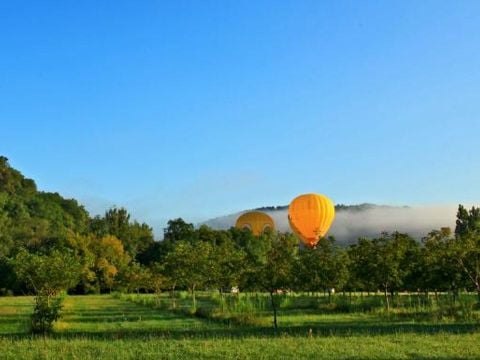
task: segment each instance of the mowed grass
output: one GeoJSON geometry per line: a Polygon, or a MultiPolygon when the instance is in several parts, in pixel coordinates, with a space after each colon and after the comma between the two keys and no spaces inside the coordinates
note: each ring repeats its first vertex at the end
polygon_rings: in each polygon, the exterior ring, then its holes
{"type": "MultiPolygon", "coordinates": [[[[436,324],[397,320],[390,322],[375,315],[363,314],[321,314],[309,311],[292,309],[281,313],[279,334],[275,336],[270,326],[241,326],[212,321],[118,299],[108,295],[94,296],[70,296],[66,298],[63,319],[55,325],[55,333],[47,338],[28,336],[28,317],[33,307],[33,299],[29,297],[12,297],[0,298],[0,359],[196,359],[200,358],[213,359],[296,359],[300,358],[327,359],[480,359],[480,334],[475,323],[436,324]],[[385,331],[375,331],[381,327],[385,331]]],[[[267,320],[269,314],[263,314],[267,320]]]]}
{"type": "Polygon", "coordinates": [[[166,311],[158,311],[129,302],[125,302],[108,295],[97,295],[93,296],[67,296],[64,306],[62,319],[54,326],[57,334],[67,336],[75,334],[108,338],[119,338],[127,336],[133,336],[138,337],[152,335],[174,336],[173,335],[181,336],[185,334],[218,329],[223,326],[216,324],[211,324],[202,320],[166,311]]]}
{"type": "Polygon", "coordinates": [[[0,297],[0,335],[24,334],[28,327],[29,317],[33,309],[33,297],[0,297]]]}

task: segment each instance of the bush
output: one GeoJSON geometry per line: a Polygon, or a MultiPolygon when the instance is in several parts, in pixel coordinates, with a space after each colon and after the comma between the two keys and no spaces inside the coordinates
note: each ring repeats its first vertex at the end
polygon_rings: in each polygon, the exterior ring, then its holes
{"type": "Polygon", "coordinates": [[[35,305],[33,314],[31,316],[31,322],[30,331],[35,334],[40,334],[44,335],[51,332],[53,329],[53,323],[60,318],[60,312],[63,306],[62,304],[65,296],[63,292],[62,294],[54,297],[43,294],[38,294],[35,298],[35,305]]]}

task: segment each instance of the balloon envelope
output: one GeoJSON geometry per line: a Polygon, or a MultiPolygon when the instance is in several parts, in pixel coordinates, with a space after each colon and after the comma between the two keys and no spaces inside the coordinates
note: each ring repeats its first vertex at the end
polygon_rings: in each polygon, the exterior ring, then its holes
{"type": "Polygon", "coordinates": [[[290,226],[293,232],[302,240],[304,244],[310,247],[314,247],[321,237],[325,236],[329,229],[333,221],[335,214],[335,210],[333,202],[326,196],[318,194],[304,194],[293,199],[289,206],[288,215],[290,226]]]}
{"type": "Polygon", "coordinates": [[[254,235],[258,236],[267,231],[275,231],[275,226],[273,220],[270,216],[262,212],[256,211],[252,211],[243,214],[237,219],[235,227],[241,229],[247,229],[251,230],[254,235]]]}

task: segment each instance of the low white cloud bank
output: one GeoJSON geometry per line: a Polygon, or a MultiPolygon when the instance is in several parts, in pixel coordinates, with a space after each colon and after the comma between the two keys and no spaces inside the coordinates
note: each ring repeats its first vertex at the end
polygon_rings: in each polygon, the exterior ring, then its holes
{"type": "MultiPolygon", "coordinates": [[[[374,237],[379,236],[381,232],[385,231],[390,232],[396,231],[407,233],[415,238],[419,240],[428,234],[431,230],[443,227],[449,227],[454,229],[458,205],[445,205],[441,206],[426,206],[404,207],[374,206],[368,206],[364,208],[359,208],[341,209],[336,212],[336,217],[328,235],[334,235],[338,242],[345,243],[351,243],[356,241],[360,237],[374,237]]],[[[282,210],[275,210],[263,211],[272,217],[279,231],[290,231],[286,209],[282,210]]],[[[204,223],[216,229],[227,229],[234,225],[240,213],[226,216],[210,220],[204,223]]]]}

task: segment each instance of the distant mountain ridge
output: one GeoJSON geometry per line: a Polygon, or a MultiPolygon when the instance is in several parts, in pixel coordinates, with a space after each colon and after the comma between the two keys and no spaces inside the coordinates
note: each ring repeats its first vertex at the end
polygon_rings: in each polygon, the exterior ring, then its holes
{"type": "MultiPolygon", "coordinates": [[[[378,208],[408,208],[408,206],[397,206],[381,205],[370,203],[363,203],[359,204],[352,205],[338,204],[335,205],[335,211],[348,210],[353,210],[362,211],[367,209],[378,208]]],[[[281,205],[279,206],[269,206],[261,207],[253,209],[259,211],[270,211],[287,210],[289,205],[281,205]]],[[[245,212],[250,210],[246,210],[245,212]]]]}

